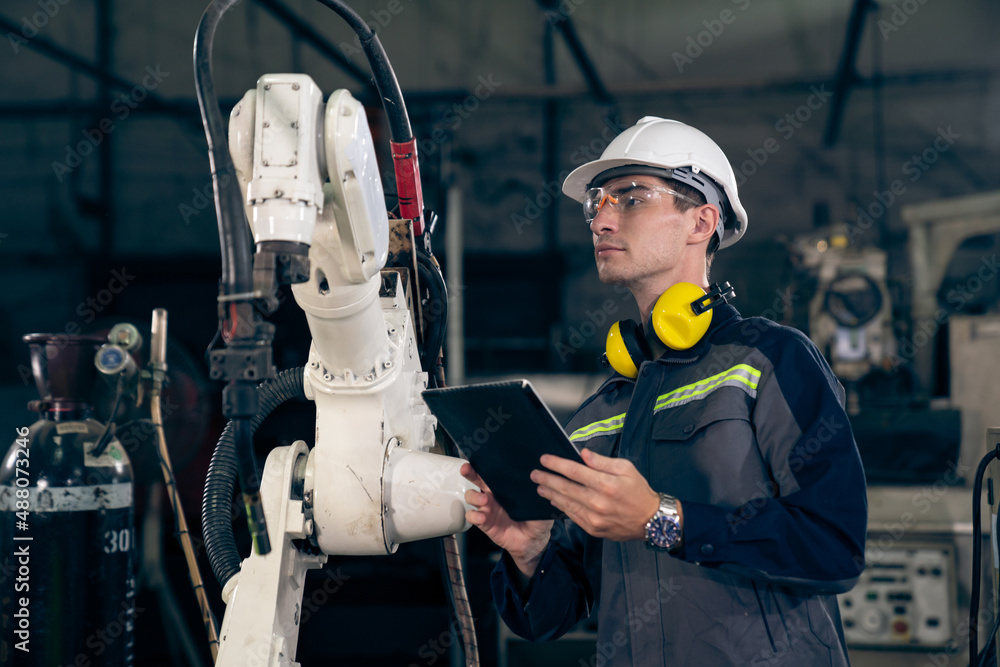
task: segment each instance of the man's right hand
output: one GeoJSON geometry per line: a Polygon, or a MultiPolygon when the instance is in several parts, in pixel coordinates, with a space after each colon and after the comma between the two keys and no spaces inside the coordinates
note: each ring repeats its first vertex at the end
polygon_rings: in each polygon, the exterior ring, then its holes
{"type": "Polygon", "coordinates": [[[544,520],[517,522],[512,520],[507,513],[500,505],[488,487],[474,470],[469,462],[465,462],[460,469],[461,475],[480,488],[481,492],[470,490],[465,493],[465,500],[475,508],[466,512],[466,520],[480,529],[497,545],[508,552],[522,574],[528,577],[532,577],[550,539],[553,520],[544,520]]]}

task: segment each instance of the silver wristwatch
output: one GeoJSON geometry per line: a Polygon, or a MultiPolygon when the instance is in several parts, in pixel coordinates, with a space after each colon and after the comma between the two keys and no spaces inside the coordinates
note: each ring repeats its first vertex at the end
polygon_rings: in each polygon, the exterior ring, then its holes
{"type": "Polygon", "coordinates": [[[670,551],[680,546],[682,538],[679,513],[677,507],[677,499],[665,493],[660,493],[660,505],[657,511],[646,524],[645,531],[647,545],[653,549],[670,551]]]}

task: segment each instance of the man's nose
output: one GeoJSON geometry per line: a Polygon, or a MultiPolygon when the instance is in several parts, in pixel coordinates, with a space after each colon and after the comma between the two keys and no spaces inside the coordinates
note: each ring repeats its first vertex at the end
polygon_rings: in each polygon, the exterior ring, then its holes
{"type": "Polygon", "coordinates": [[[618,218],[613,206],[606,205],[601,207],[596,216],[590,223],[591,230],[595,235],[600,235],[604,232],[616,232],[618,229],[618,218]]]}

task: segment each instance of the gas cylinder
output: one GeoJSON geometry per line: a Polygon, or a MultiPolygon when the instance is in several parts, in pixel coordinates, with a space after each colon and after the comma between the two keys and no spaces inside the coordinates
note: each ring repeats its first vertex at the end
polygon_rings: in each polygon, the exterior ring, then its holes
{"type": "Polygon", "coordinates": [[[3,551],[0,557],[0,601],[2,605],[2,632],[0,636],[0,664],[16,666],[132,666],[135,609],[135,546],[132,467],[124,447],[114,438],[103,438],[106,426],[93,418],[93,409],[88,400],[96,380],[94,356],[104,337],[33,334],[24,337],[31,349],[32,366],[41,399],[28,404],[41,417],[31,425],[19,428],[0,468],[0,521],[3,551]]]}

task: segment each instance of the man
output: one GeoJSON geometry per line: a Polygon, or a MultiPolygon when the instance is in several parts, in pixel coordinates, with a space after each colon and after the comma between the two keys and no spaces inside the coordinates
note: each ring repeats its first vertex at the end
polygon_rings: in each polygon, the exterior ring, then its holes
{"type": "Polygon", "coordinates": [[[813,344],[802,333],[761,318],[742,319],[728,303],[715,306],[708,332],[688,350],[667,349],[649,332],[651,312],[660,294],[682,281],[708,288],[708,270],[714,250],[736,242],[748,226],[731,166],[720,148],[702,132],[678,122],[648,116],[618,136],[598,159],[571,172],[562,192],[583,203],[593,236],[599,279],[628,288],[636,299],[654,359],[638,360],[635,380],[616,373],[578,411],[566,427],[587,465],[545,455],[531,475],[539,490],[569,520],[513,522],[467,463],[462,473],[484,491],[468,491],[468,519],[505,550],[491,581],[499,614],[513,631],[531,640],[557,639],[599,603],[598,644],[591,665],[752,666],[849,665],[835,594],[851,589],[863,567],[867,512],[863,470],[843,407],[844,391],[813,344]]]}

